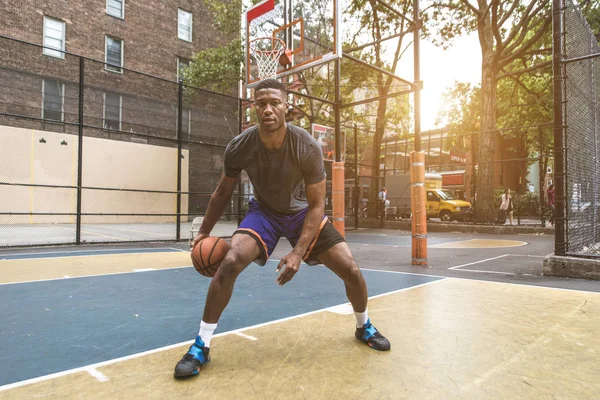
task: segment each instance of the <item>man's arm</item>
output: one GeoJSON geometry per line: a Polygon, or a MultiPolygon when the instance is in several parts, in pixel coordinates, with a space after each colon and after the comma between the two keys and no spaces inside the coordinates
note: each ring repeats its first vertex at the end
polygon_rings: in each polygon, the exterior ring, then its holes
{"type": "Polygon", "coordinates": [[[293,277],[298,270],[303,256],[306,252],[312,240],[315,236],[324,217],[325,191],[325,180],[311,185],[306,185],[306,192],[308,204],[308,210],[298,242],[292,251],[282,258],[275,272],[279,272],[285,264],[285,270],[278,276],[277,281],[279,285],[283,285],[293,278],[293,277]]]}
{"type": "Polygon", "coordinates": [[[202,224],[197,235],[192,242],[191,246],[192,250],[196,243],[209,235],[215,225],[222,215],[225,208],[229,203],[239,178],[231,178],[223,174],[217,187],[211,196],[207,208],[202,224]]]}
{"type": "Polygon", "coordinates": [[[306,185],[306,192],[308,204],[308,210],[299,239],[293,250],[302,257],[306,252],[312,240],[315,236],[322,221],[324,216],[325,198],[326,187],[325,180],[312,185],[306,185]]]}

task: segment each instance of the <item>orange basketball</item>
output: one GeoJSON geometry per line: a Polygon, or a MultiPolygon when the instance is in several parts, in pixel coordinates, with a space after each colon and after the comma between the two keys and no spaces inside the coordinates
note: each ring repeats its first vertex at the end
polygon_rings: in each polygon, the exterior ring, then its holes
{"type": "Polygon", "coordinates": [[[213,277],[230,248],[229,244],[223,239],[219,237],[210,236],[205,238],[196,244],[191,253],[191,259],[196,270],[202,275],[208,277],[213,277]]]}

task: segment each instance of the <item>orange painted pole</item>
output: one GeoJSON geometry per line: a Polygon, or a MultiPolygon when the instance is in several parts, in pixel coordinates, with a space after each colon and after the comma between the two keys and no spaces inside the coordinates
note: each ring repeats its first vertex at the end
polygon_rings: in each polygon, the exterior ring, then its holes
{"type": "Polygon", "coordinates": [[[334,226],[343,237],[345,237],[345,218],[344,214],[345,210],[344,185],[344,162],[334,162],[332,168],[332,189],[333,223],[334,226]]]}
{"type": "Polygon", "coordinates": [[[427,265],[427,236],[426,213],[425,167],[425,154],[422,152],[411,152],[410,157],[410,172],[411,194],[412,226],[412,265],[427,265]]]}

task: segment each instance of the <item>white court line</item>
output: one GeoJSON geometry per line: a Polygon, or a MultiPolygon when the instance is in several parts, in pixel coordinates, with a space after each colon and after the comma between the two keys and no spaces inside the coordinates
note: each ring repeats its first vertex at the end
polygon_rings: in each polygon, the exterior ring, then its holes
{"type": "Polygon", "coordinates": [[[483,270],[463,269],[463,267],[497,259],[510,256],[533,257],[544,258],[544,256],[535,256],[516,254],[503,254],[503,255],[495,257],[474,262],[452,267],[448,268],[448,269],[452,270],[468,272],[472,272],[483,273],[504,275],[519,276],[534,276],[533,274],[529,274],[523,273],[518,274],[514,272],[509,272],[495,271],[483,270]]]}
{"type": "MultiPolygon", "coordinates": [[[[187,346],[194,342],[195,339],[187,341],[122,357],[93,364],[43,376],[9,384],[0,386],[0,392],[49,380],[62,377],[83,371],[89,373],[89,369],[94,369],[137,358],[180,347],[187,346]]],[[[233,334],[241,333],[247,330],[254,329],[288,321],[315,314],[326,311],[329,307],[312,311],[259,324],[213,335],[213,338],[233,334]]],[[[371,298],[379,297],[423,286],[423,284],[402,289],[392,292],[370,297],[371,298]]],[[[426,283],[427,284],[444,281],[444,278],[426,283]]]]}
{"type": "MultiPolygon", "coordinates": [[[[192,264],[187,266],[183,266],[167,268],[155,269],[150,268],[138,270],[118,272],[112,273],[96,274],[73,277],[53,278],[33,280],[0,283],[0,286],[6,285],[21,284],[62,280],[69,278],[70,279],[75,279],[95,277],[115,275],[126,274],[141,272],[162,271],[169,270],[185,268],[193,268],[192,264]]],[[[281,259],[270,259],[266,262],[272,261],[278,263],[281,259]]],[[[307,264],[303,262],[300,264],[303,266],[311,267],[307,264]]]]}
{"type": "Polygon", "coordinates": [[[170,247],[166,249],[168,249],[177,250],[175,251],[184,252],[190,252],[190,250],[178,249],[179,248],[170,247]]]}
{"type": "Polygon", "coordinates": [[[257,341],[258,339],[255,337],[245,334],[241,332],[235,332],[236,335],[253,341],[257,341]]]}
{"type": "MultiPolygon", "coordinates": [[[[382,272],[394,274],[399,274],[421,276],[440,278],[443,278],[435,282],[438,282],[444,280],[473,281],[477,282],[504,285],[524,286],[530,288],[554,290],[578,293],[579,294],[584,293],[588,293],[596,295],[600,295],[600,292],[596,292],[589,290],[568,289],[564,288],[531,284],[519,282],[501,282],[489,280],[468,277],[464,278],[431,274],[422,274],[410,272],[398,271],[393,271],[380,269],[359,268],[364,271],[382,272]]],[[[389,266],[382,266],[382,268],[389,268],[389,266]]]]}
{"type": "Polygon", "coordinates": [[[448,269],[452,270],[457,269],[462,267],[476,264],[488,261],[490,261],[505,257],[509,255],[510,254],[504,254],[499,256],[482,260],[469,263],[456,266],[448,268],[448,269]]]}
{"type": "MultiPolygon", "coordinates": [[[[80,250],[69,250],[50,252],[34,252],[16,253],[4,254],[0,253],[0,261],[13,261],[11,260],[3,260],[2,257],[13,256],[45,255],[62,254],[88,253],[103,252],[102,256],[103,255],[116,255],[127,254],[150,253],[155,253],[160,251],[144,251],[144,249],[135,248],[131,249],[106,249],[102,250],[98,249],[80,250]]],[[[168,247],[161,247],[159,248],[150,248],[145,250],[166,250],[170,249],[173,250],[184,251],[184,250],[168,247]]],[[[37,257],[28,257],[22,259],[34,259],[37,257]]],[[[63,257],[53,257],[56,258],[64,258],[68,256],[63,257]]],[[[43,256],[38,258],[44,258],[43,256]]]]}
{"type": "MultiPolygon", "coordinates": [[[[64,278],[54,278],[34,280],[11,282],[0,283],[0,286],[8,285],[21,284],[33,283],[40,282],[55,281],[69,279],[80,279],[85,278],[107,276],[125,274],[131,274],[139,272],[143,272],[141,271],[123,271],[125,272],[120,272],[100,274],[96,274],[74,277],[64,278]]],[[[155,271],[163,271],[176,269],[187,268],[191,268],[194,266],[181,266],[179,267],[174,267],[152,270],[155,271]]],[[[143,271],[144,272],[153,272],[151,271],[143,271]]]]}
{"type": "Polygon", "coordinates": [[[109,380],[109,378],[107,377],[95,368],[91,367],[89,367],[85,369],[88,373],[99,381],[101,382],[105,382],[109,380]]]}
{"type": "MultiPolygon", "coordinates": [[[[455,271],[459,271],[470,272],[485,273],[492,274],[507,275],[516,276],[517,274],[518,273],[510,272],[491,271],[485,270],[481,270],[463,269],[459,269],[455,271]]],[[[519,276],[533,276],[535,275],[531,274],[520,273],[519,276]]]]}

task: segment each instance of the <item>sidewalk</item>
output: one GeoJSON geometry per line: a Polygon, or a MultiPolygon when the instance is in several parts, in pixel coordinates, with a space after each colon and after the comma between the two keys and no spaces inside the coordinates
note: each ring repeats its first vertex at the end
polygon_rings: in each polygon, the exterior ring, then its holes
{"type": "MultiPolygon", "coordinates": [[[[543,227],[540,225],[488,225],[469,223],[452,222],[444,223],[442,222],[428,221],[427,226],[427,232],[457,232],[474,233],[497,234],[537,234],[554,235],[554,226],[543,227]]],[[[412,224],[410,220],[397,220],[365,219],[359,219],[359,228],[382,229],[394,229],[408,231],[412,231],[412,224]]],[[[354,229],[354,218],[346,218],[346,229],[354,229]]]]}

